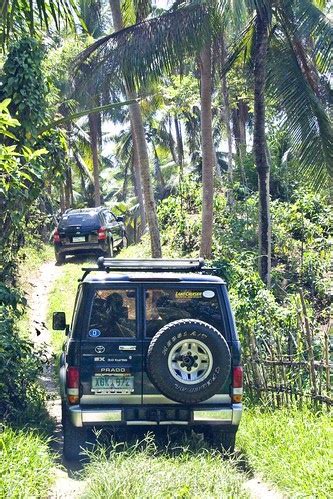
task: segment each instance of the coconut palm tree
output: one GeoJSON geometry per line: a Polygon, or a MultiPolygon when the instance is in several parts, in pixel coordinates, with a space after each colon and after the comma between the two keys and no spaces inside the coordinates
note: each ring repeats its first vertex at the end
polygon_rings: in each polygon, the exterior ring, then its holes
{"type": "MultiPolygon", "coordinates": [[[[143,191],[144,196],[145,212],[147,219],[149,228],[151,244],[151,250],[153,258],[161,258],[162,254],[160,236],[156,209],[151,179],[148,151],[140,106],[137,101],[129,106],[130,118],[136,156],[138,161],[134,166],[139,168],[143,191]]],[[[115,32],[122,32],[124,25],[120,4],[120,0],[110,0],[110,5],[115,32]]],[[[125,84],[125,89],[128,100],[136,97],[135,91],[131,89],[125,84]]],[[[146,12],[147,2],[143,2],[142,6],[146,12]]]]}

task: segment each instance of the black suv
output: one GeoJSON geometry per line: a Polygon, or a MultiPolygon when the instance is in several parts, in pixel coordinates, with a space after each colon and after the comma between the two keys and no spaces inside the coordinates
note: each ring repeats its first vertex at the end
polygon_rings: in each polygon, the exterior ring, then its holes
{"type": "Polygon", "coordinates": [[[53,239],[55,251],[55,255],[57,263],[64,263],[66,254],[72,254],[98,252],[104,253],[107,257],[113,257],[113,252],[115,247],[125,247],[127,244],[127,239],[126,230],[124,224],[124,217],[121,216],[117,217],[108,209],[104,207],[97,208],[71,209],[66,211],[62,216],[56,229],[53,234],[53,239]]]}
{"type": "Polygon", "coordinates": [[[242,372],[239,343],[225,283],[218,277],[210,274],[211,269],[205,269],[203,260],[130,260],[106,259],[100,257],[97,269],[86,269],[78,290],[72,324],[68,326],[63,312],[54,312],[53,329],[65,329],[68,337],[61,359],[60,373],[64,438],[64,454],[67,459],[77,459],[81,448],[85,445],[88,428],[106,426],[132,426],[142,425],[148,428],[165,427],[176,425],[203,433],[212,444],[233,451],[235,443],[235,437],[242,414],[242,372]]]}

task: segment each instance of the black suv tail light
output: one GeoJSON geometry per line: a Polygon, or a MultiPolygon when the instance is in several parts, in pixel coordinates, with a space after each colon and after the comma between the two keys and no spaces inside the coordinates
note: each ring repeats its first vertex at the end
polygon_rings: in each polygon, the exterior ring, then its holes
{"type": "Polygon", "coordinates": [[[53,236],[53,240],[55,243],[59,243],[60,241],[60,235],[58,229],[55,229],[53,236]]]}
{"type": "Polygon", "coordinates": [[[239,403],[242,401],[243,389],[243,368],[240,366],[238,366],[233,368],[233,373],[232,394],[232,401],[235,403],[239,403]]]}
{"type": "Polygon", "coordinates": [[[97,232],[98,236],[98,240],[105,240],[107,239],[106,228],[104,227],[100,227],[102,228],[99,228],[97,232]]]}
{"type": "Polygon", "coordinates": [[[71,404],[75,404],[79,402],[79,369],[76,367],[68,367],[66,376],[67,378],[67,395],[68,403],[71,404]]]}

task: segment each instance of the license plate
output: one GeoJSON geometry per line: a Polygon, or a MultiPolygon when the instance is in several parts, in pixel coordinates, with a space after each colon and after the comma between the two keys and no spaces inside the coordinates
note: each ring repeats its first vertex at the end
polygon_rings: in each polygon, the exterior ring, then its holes
{"type": "Polygon", "coordinates": [[[98,393],[132,393],[134,390],[134,376],[118,376],[110,375],[108,376],[93,376],[92,381],[91,390],[98,393]]]}
{"type": "Polygon", "coordinates": [[[73,242],[85,242],[85,236],[79,236],[77,237],[73,237],[73,242]]]}

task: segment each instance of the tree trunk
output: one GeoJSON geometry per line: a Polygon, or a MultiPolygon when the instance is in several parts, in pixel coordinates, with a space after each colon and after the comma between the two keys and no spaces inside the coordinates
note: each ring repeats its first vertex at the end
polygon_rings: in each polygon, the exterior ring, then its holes
{"type": "Polygon", "coordinates": [[[225,124],[227,132],[228,150],[228,175],[229,187],[227,196],[229,204],[234,204],[232,193],[233,170],[232,155],[232,137],[230,121],[230,110],[229,95],[226,72],[222,69],[225,63],[227,58],[227,51],[225,46],[224,33],[222,33],[221,40],[221,69],[222,92],[224,109],[225,119],[225,124]]]}
{"type": "Polygon", "coordinates": [[[160,162],[155,144],[154,144],[152,140],[152,145],[154,153],[154,172],[160,192],[162,196],[163,197],[165,190],[165,183],[163,175],[161,168],[160,162]]]}
{"type": "Polygon", "coordinates": [[[91,147],[92,151],[93,167],[94,189],[94,194],[95,206],[100,206],[101,204],[100,184],[99,175],[99,168],[98,145],[98,118],[96,114],[89,114],[88,116],[90,136],[91,147]]]}
{"type": "Polygon", "coordinates": [[[175,116],[174,121],[176,135],[177,149],[178,161],[181,168],[182,168],[183,164],[183,155],[184,157],[183,144],[181,131],[181,127],[177,116],[175,116]]]}
{"type": "Polygon", "coordinates": [[[200,256],[207,258],[212,257],[213,210],[214,178],[213,179],[214,163],[214,151],[212,131],[212,121],[211,98],[212,85],[211,64],[211,48],[208,43],[203,49],[200,56],[201,84],[201,124],[202,146],[202,232],[201,239],[200,256]]]}
{"type": "Polygon", "coordinates": [[[66,171],[65,181],[64,190],[65,205],[65,209],[68,209],[72,207],[72,203],[71,202],[72,198],[71,193],[71,182],[70,171],[69,166],[66,171]]]}
{"type": "Polygon", "coordinates": [[[139,237],[140,238],[143,232],[146,225],[146,219],[144,202],[142,190],[142,185],[140,173],[140,169],[138,166],[139,161],[138,157],[137,148],[134,136],[132,137],[133,143],[133,166],[134,186],[136,197],[137,195],[139,205],[141,222],[141,227],[139,237]]]}
{"type": "Polygon", "coordinates": [[[151,250],[153,258],[161,258],[162,256],[160,237],[157,215],[153,191],[151,179],[147,146],[142,118],[141,110],[138,103],[134,103],[129,106],[131,121],[133,125],[133,129],[137,146],[137,150],[141,168],[141,176],[145,205],[146,216],[147,218],[151,241],[151,250]]]}
{"type": "Polygon", "coordinates": [[[270,208],[270,191],[269,187],[270,173],[269,162],[267,156],[267,146],[265,132],[265,87],[268,41],[268,21],[257,11],[256,41],[255,46],[254,89],[254,151],[256,166],[258,174],[259,200],[259,272],[262,279],[269,288],[270,284],[271,262],[271,231],[270,208]]]}
{"type": "Polygon", "coordinates": [[[62,215],[65,212],[66,208],[65,202],[64,187],[63,185],[60,185],[59,189],[60,199],[59,198],[60,204],[60,211],[62,215]]]}
{"type": "MultiPolygon", "coordinates": [[[[152,185],[150,172],[148,152],[141,110],[139,103],[135,102],[129,106],[130,117],[132,133],[135,138],[140,167],[141,181],[142,181],[146,215],[149,228],[151,243],[152,258],[160,258],[162,254],[159,229],[156,209],[152,185]]],[[[114,30],[118,31],[124,28],[119,0],[110,0],[110,5],[113,21],[114,30]]],[[[126,88],[126,93],[127,99],[137,98],[135,92],[126,88]]]]}
{"type": "Polygon", "coordinates": [[[79,169],[82,173],[89,181],[94,187],[94,178],[84,160],[77,149],[74,146],[72,152],[77,165],[79,169]]]}
{"type": "Polygon", "coordinates": [[[178,161],[175,149],[175,144],[172,133],[172,128],[171,117],[172,116],[168,115],[168,128],[169,142],[169,146],[172,157],[173,160],[175,164],[177,164],[177,160],[178,161]]]}

